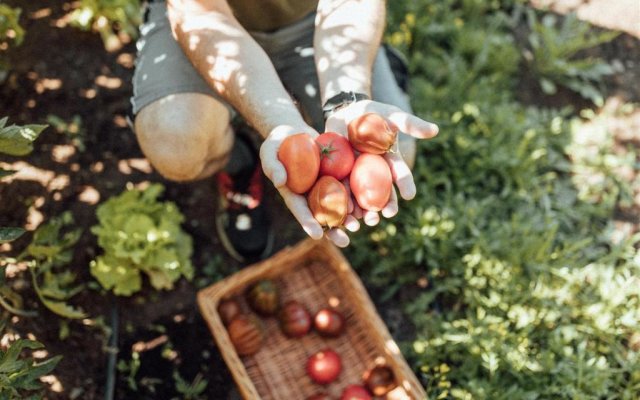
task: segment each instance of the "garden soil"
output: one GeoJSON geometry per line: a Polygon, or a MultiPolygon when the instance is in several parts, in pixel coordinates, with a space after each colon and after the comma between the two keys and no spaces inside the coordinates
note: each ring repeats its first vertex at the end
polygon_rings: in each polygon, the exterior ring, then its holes
{"type": "MultiPolygon", "coordinates": [[[[87,265],[100,251],[89,227],[96,225],[95,211],[97,204],[129,187],[161,181],[166,187],[164,199],[174,201],[186,217],[185,228],[194,240],[194,264],[198,271],[195,282],[180,281],[173,291],[156,292],[147,288],[139,295],[128,298],[110,298],[93,285],[72,300],[92,317],[70,323],[67,329],[58,317],[44,309],[37,301],[25,271],[12,270],[11,286],[27,300],[24,308],[38,310],[38,318],[12,318],[11,328],[23,336],[44,342],[49,355],[65,355],[48,382],[47,399],[104,399],[108,354],[116,350],[120,366],[117,376],[115,399],[167,399],[176,396],[174,371],[189,382],[201,371],[208,382],[205,398],[225,399],[233,382],[197,309],[195,298],[198,288],[242,267],[226,256],[215,234],[213,217],[216,204],[216,190],[211,180],[180,184],[167,181],[157,174],[145,159],[125,118],[129,110],[135,46],[130,42],[111,52],[106,52],[98,34],[81,32],[65,24],[71,4],[58,0],[11,1],[7,4],[22,7],[24,17],[21,22],[26,31],[24,44],[9,53],[12,68],[0,86],[0,116],[8,116],[10,124],[46,123],[53,116],[68,122],[76,118],[79,123],[78,133],[59,132],[52,126],[41,135],[32,154],[22,158],[2,157],[0,162],[20,172],[0,183],[0,226],[26,226],[30,231],[47,219],[69,209],[73,213],[77,226],[83,230],[71,267],[78,275],[79,281],[92,282],[87,265]],[[107,339],[112,326],[112,309],[118,309],[118,347],[110,348],[107,339]],[[134,351],[141,354],[139,370],[133,357],[134,351]]],[[[623,34],[613,42],[596,50],[599,55],[620,60],[625,69],[609,82],[609,94],[619,102],[640,102],[639,83],[640,41],[631,35],[623,34]]],[[[276,249],[303,239],[302,232],[271,188],[267,197],[278,231],[276,249]]],[[[618,137],[618,150],[623,153],[629,146],[640,147],[640,110],[622,120],[613,120],[618,137]]],[[[542,105],[584,104],[573,95],[565,93],[553,98],[544,97],[532,82],[523,79],[520,90],[522,101],[542,105]]],[[[626,234],[637,230],[640,194],[636,193],[635,204],[618,212],[618,222],[626,234]]],[[[399,311],[387,303],[379,305],[380,312],[395,336],[400,338],[406,334],[399,311]]],[[[15,255],[29,242],[30,234],[0,249],[4,254],[15,255]]],[[[627,171],[626,179],[637,180],[637,171],[627,171]]]]}

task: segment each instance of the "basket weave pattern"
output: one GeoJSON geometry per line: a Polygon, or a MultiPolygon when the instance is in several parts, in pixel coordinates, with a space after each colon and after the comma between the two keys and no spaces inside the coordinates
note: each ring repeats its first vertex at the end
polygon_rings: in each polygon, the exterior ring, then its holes
{"type": "Polygon", "coordinates": [[[249,399],[302,400],[323,390],[337,399],[343,388],[350,384],[361,384],[363,372],[379,363],[386,363],[393,369],[403,395],[397,398],[425,399],[426,395],[402,356],[384,324],[378,315],[364,287],[340,251],[326,240],[316,241],[308,239],[295,246],[284,250],[267,260],[246,268],[226,279],[200,291],[198,295],[198,301],[201,311],[244,398],[249,399]],[[330,307],[340,312],[345,318],[345,331],[338,338],[323,338],[313,331],[298,339],[288,338],[280,331],[276,317],[261,317],[267,336],[259,352],[251,356],[238,357],[217,311],[217,307],[221,299],[232,297],[239,301],[245,313],[251,312],[244,298],[244,291],[255,281],[264,278],[274,279],[278,285],[283,303],[289,300],[296,300],[304,305],[313,316],[320,308],[330,307]],[[327,347],[334,349],[341,357],[343,369],[337,380],[328,385],[322,386],[313,382],[306,373],[305,366],[309,356],[327,347]]]}

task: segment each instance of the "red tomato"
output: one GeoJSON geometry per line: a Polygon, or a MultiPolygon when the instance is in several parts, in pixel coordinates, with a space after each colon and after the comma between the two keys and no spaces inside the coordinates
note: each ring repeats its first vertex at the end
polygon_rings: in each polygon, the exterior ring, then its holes
{"type": "Polygon", "coordinates": [[[313,185],[317,179],[320,167],[320,155],[319,148],[314,139],[306,133],[300,133],[285,138],[278,151],[278,158],[283,164],[287,173],[287,179],[286,186],[293,192],[299,194],[306,193],[313,185]]]}
{"type": "Polygon", "coordinates": [[[353,149],[348,139],[340,134],[332,132],[326,132],[317,136],[316,141],[320,148],[320,176],[328,175],[340,180],[346,178],[349,174],[352,168],[355,158],[353,149]]]}
{"type": "Polygon", "coordinates": [[[314,328],[321,336],[330,337],[337,337],[343,332],[344,324],[344,318],[341,314],[334,310],[329,308],[324,308],[317,312],[314,318],[314,328]]]}
{"type": "Polygon", "coordinates": [[[366,153],[362,153],[356,160],[350,176],[350,187],[355,199],[360,207],[366,210],[373,211],[380,211],[388,202],[390,198],[392,187],[392,175],[389,167],[386,161],[382,156],[366,153]]]}
{"type": "Polygon", "coordinates": [[[332,382],[337,378],[341,371],[342,367],[340,356],[334,351],[330,349],[325,349],[312,355],[307,362],[307,372],[313,381],[320,384],[327,384],[332,382]]]}
{"type": "Polygon", "coordinates": [[[368,113],[362,115],[349,123],[348,128],[348,134],[349,140],[354,148],[362,153],[383,154],[389,150],[396,140],[398,130],[395,124],[389,124],[385,118],[375,113],[368,113]]]}
{"type": "Polygon", "coordinates": [[[321,176],[313,187],[307,197],[308,204],[313,216],[320,224],[331,228],[340,226],[345,220],[348,210],[348,194],[344,185],[335,178],[331,176],[321,176]]]}
{"type": "Polygon", "coordinates": [[[278,314],[278,317],[281,329],[286,336],[295,338],[304,336],[311,329],[311,318],[309,313],[303,305],[294,300],[289,300],[282,308],[278,314]]]}
{"type": "Polygon", "coordinates": [[[342,393],[340,400],[371,400],[372,398],[368,391],[362,386],[357,384],[353,384],[346,387],[342,393]]]}

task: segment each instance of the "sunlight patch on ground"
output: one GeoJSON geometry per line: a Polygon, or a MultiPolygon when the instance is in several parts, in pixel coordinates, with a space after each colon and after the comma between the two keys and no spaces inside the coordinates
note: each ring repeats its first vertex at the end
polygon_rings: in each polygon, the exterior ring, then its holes
{"type": "Polygon", "coordinates": [[[58,163],[67,164],[70,159],[76,152],[76,148],[71,145],[55,145],[52,149],[52,159],[58,163]]]}
{"type": "Polygon", "coordinates": [[[29,14],[30,18],[35,20],[45,18],[51,15],[53,13],[52,12],[51,8],[43,8],[29,14]]]}
{"type": "Polygon", "coordinates": [[[50,390],[56,393],[61,393],[65,390],[62,384],[58,378],[54,375],[45,375],[40,378],[40,380],[44,383],[48,384],[50,386],[50,390]]]}
{"type": "Polygon", "coordinates": [[[90,205],[94,205],[98,203],[101,197],[99,192],[95,188],[91,186],[85,186],[78,196],[78,200],[82,202],[86,203],[90,205]]]}
{"type": "Polygon", "coordinates": [[[120,78],[114,77],[109,77],[105,75],[98,75],[94,81],[96,85],[109,89],[116,89],[121,87],[122,85],[122,81],[120,78]]]}

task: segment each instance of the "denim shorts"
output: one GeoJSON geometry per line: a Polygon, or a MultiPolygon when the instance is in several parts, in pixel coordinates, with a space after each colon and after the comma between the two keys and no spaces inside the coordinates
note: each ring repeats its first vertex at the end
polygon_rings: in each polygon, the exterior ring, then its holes
{"type": "MultiPolygon", "coordinates": [[[[165,1],[154,1],[146,5],[145,20],[140,29],[140,36],[137,43],[137,57],[133,81],[132,110],[134,115],[147,105],[172,94],[190,92],[206,94],[214,97],[225,103],[205,81],[192,65],[173,36],[167,16],[167,10],[165,1]]],[[[299,106],[308,123],[321,132],[324,125],[322,114],[320,94],[313,54],[313,42],[315,14],[311,14],[297,22],[272,32],[249,32],[255,41],[265,50],[276,70],[284,86],[299,106]]],[[[391,69],[391,65],[399,66],[397,57],[385,47],[381,47],[375,59],[372,80],[372,94],[374,100],[394,105],[410,113],[410,104],[398,78],[402,76],[402,72],[398,73],[398,68],[391,69]]]]}

